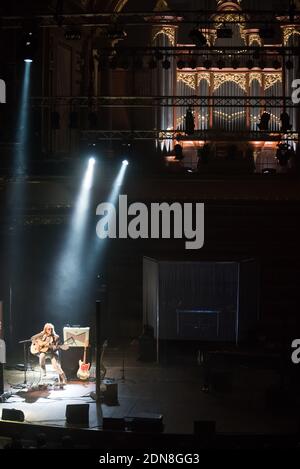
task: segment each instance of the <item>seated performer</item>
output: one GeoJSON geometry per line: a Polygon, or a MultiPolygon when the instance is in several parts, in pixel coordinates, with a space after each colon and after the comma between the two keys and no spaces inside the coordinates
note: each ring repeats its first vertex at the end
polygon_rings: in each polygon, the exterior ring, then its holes
{"type": "Polygon", "coordinates": [[[43,330],[39,333],[31,337],[32,345],[33,350],[30,350],[34,353],[39,354],[39,362],[44,378],[46,375],[46,368],[45,364],[46,358],[50,358],[54,370],[58,373],[59,377],[59,383],[62,385],[66,384],[66,378],[65,374],[62,369],[59,360],[59,336],[55,332],[53,324],[47,322],[44,326],[43,330]]]}

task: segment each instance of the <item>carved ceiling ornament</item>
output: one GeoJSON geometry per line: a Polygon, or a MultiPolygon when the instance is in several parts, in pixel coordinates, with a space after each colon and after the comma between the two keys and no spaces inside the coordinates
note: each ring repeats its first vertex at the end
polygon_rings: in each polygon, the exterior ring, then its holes
{"type": "Polygon", "coordinates": [[[177,82],[182,82],[189,87],[194,90],[196,90],[197,84],[197,74],[195,73],[191,73],[179,72],[177,75],[177,82]]]}
{"type": "Polygon", "coordinates": [[[215,30],[209,30],[205,29],[205,30],[202,29],[200,30],[206,39],[209,45],[212,46],[215,44],[217,37],[217,31],[215,30]]]}
{"type": "Polygon", "coordinates": [[[246,38],[245,25],[246,19],[244,15],[239,14],[238,16],[241,22],[242,23],[237,23],[237,15],[233,13],[222,13],[220,14],[215,15],[214,19],[217,23],[215,27],[218,29],[222,27],[222,24],[227,23],[236,23],[239,27],[241,37],[246,45],[246,38]]]}
{"type": "Polygon", "coordinates": [[[247,75],[249,75],[249,84],[250,86],[255,79],[262,87],[263,83],[263,75],[264,79],[265,91],[277,83],[282,83],[282,76],[281,72],[262,73],[260,72],[243,73],[227,72],[222,73],[220,72],[200,72],[196,73],[182,72],[177,73],[177,82],[182,82],[195,91],[201,80],[205,80],[208,84],[210,86],[212,79],[213,89],[214,93],[223,83],[229,82],[233,82],[240,86],[243,91],[247,92],[247,75]]]}
{"type": "Polygon", "coordinates": [[[207,72],[199,72],[197,75],[197,83],[200,84],[201,80],[205,80],[210,87],[211,81],[211,73],[207,72]]]}
{"type": "Polygon", "coordinates": [[[270,73],[264,73],[265,89],[266,90],[270,88],[274,85],[279,82],[282,83],[282,74],[279,72],[275,72],[270,73]]]}
{"type": "Polygon", "coordinates": [[[259,34],[257,33],[250,33],[249,35],[248,33],[249,42],[249,46],[251,46],[256,43],[261,47],[262,47],[262,40],[259,34]]]}
{"type": "Polygon", "coordinates": [[[235,83],[243,89],[243,91],[247,92],[247,74],[245,73],[237,73],[227,72],[225,73],[215,73],[213,77],[213,90],[216,91],[223,83],[230,82],[230,81],[235,83]]]}
{"type": "Polygon", "coordinates": [[[176,38],[175,40],[176,32],[176,27],[164,26],[157,30],[156,30],[153,36],[153,41],[155,41],[159,35],[163,35],[167,36],[173,48],[175,45],[176,38]]]}
{"type": "Polygon", "coordinates": [[[257,72],[253,72],[249,74],[249,84],[251,87],[252,82],[255,80],[259,82],[260,86],[262,86],[262,74],[257,72]]]}
{"type": "Polygon", "coordinates": [[[283,39],[285,47],[287,45],[289,40],[292,35],[300,35],[300,31],[296,26],[292,26],[291,25],[287,26],[284,26],[283,29],[283,39]]]}

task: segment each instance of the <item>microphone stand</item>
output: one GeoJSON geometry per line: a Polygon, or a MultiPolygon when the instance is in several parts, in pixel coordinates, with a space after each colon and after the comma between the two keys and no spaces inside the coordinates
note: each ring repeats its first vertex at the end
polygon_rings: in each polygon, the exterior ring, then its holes
{"type": "Polygon", "coordinates": [[[26,344],[32,341],[30,340],[32,339],[29,339],[25,340],[19,341],[19,344],[23,344],[23,348],[24,364],[24,380],[23,384],[26,385],[27,385],[27,355],[26,344]]]}

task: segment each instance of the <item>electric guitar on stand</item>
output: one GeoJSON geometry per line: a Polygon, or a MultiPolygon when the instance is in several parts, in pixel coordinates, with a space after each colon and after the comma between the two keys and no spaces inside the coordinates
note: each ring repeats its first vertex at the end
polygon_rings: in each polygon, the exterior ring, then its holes
{"type": "Polygon", "coordinates": [[[90,363],[86,363],[86,348],[88,347],[84,347],[84,353],[83,360],[79,360],[79,368],[77,372],[77,377],[82,380],[87,380],[90,376],[90,363]]]}

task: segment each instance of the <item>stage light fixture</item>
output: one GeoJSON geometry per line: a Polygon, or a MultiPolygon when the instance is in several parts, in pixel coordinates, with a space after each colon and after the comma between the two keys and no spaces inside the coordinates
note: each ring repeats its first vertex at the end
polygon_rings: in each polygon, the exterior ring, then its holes
{"type": "Polygon", "coordinates": [[[122,163],[122,165],[126,166],[130,165],[129,164],[128,160],[123,160],[122,163]]]}
{"type": "Polygon", "coordinates": [[[163,55],[161,51],[159,50],[155,50],[154,55],[156,59],[156,60],[161,61],[159,60],[163,60],[163,55]]]}
{"type": "Polygon", "coordinates": [[[264,59],[260,59],[262,60],[260,60],[259,59],[258,66],[260,69],[265,69],[266,67],[266,61],[264,59]]]}
{"type": "Polygon", "coordinates": [[[180,59],[181,60],[178,60],[177,64],[177,68],[180,69],[186,68],[186,64],[185,61],[184,61],[180,59]]]}
{"type": "Polygon", "coordinates": [[[273,68],[275,69],[279,69],[281,68],[281,64],[280,61],[275,59],[272,63],[273,68]]]}
{"type": "Polygon", "coordinates": [[[233,69],[238,69],[240,65],[240,63],[237,59],[233,59],[231,64],[233,69]]]}
{"type": "Polygon", "coordinates": [[[189,36],[190,38],[197,47],[204,47],[208,45],[207,40],[203,33],[197,28],[195,27],[190,31],[189,36]]]}
{"type": "Polygon", "coordinates": [[[36,48],[36,40],[35,35],[32,30],[27,30],[27,31],[23,33],[23,35],[21,47],[21,55],[25,63],[32,63],[34,59],[36,48]]]}
{"type": "Polygon", "coordinates": [[[247,68],[249,69],[253,69],[255,65],[253,60],[249,59],[246,63],[247,68]]]}
{"type": "Polygon", "coordinates": [[[295,1],[290,1],[289,8],[289,20],[291,24],[292,22],[292,25],[295,21],[296,5],[294,2],[295,1]]]}
{"type": "Polygon", "coordinates": [[[217,62],[217,65],[219,69],[221,69],[225,68],[225,61],[223,59],[219,59],[217,62]]]}
{"type": "Polygon", "coordinates": [[[163,60],[162,65],[163,69],[167,70],[170,69],[171,66],[171,62],[166,58],[167,59],[163,60]]]}
{"type": "Polygon", "coordinates": [[[285,65],[287,70],[292,70],[294,66],[293,62],[289,59],[287,60],[285,65]]]}
{"type": "Polygon", "coordinates": [[[196,59],[192,58],[192,60],[191,58],[188,64],[191,69],[195,69],[197,67],[197,63],[196,59]]]}
{"type": "Polygon", "coordinates": [[[212,61],[208,59],[204,61],[203,64],[206,69],[210,69],[212,66],[212,61]]]}

